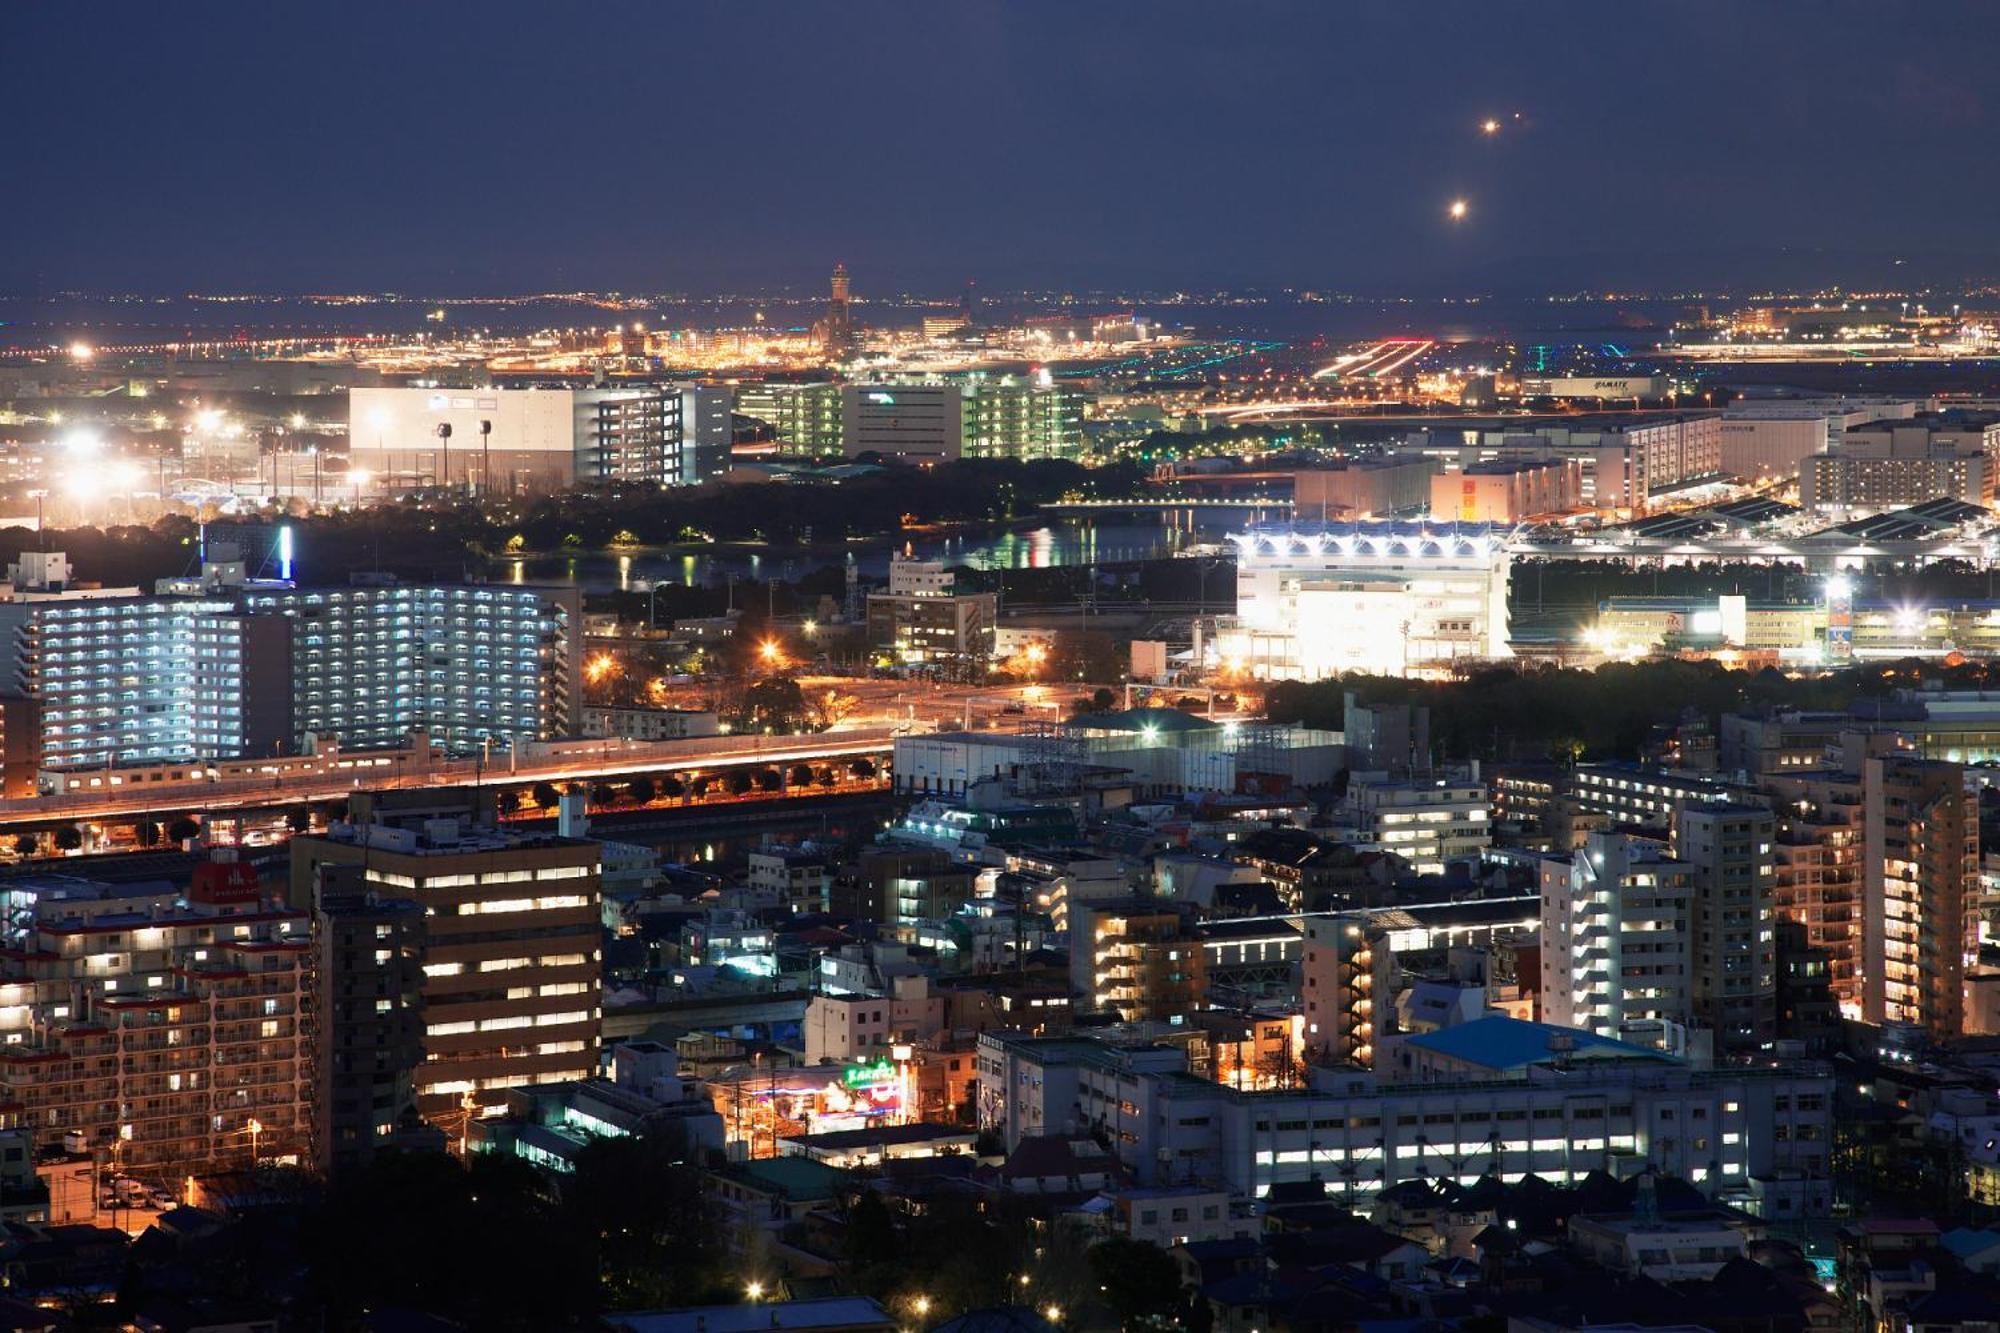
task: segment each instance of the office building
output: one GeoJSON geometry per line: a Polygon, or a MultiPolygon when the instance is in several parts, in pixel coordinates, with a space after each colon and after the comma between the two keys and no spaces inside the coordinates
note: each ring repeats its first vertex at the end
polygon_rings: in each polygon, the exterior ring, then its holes
{"type": "Polygon", "coordinates": [[[310,1161],[326,1175],[367,1162],[379,1149],[407,1141],[417,1127],[416,1078],[423,1063],[425,911],[415,900],[371,889],[361,866],[322,863],[312,889],[312,941],[304,987],[308,1003],[304,1024],[305,1093],[310,1161]]]}
{"type": "Polygon", "coordinates": [[[1581,504],[1589,508],[1645,514],[1657,499],[1720,479],[1720,418],[1717,414],[1649,413],[1630,416],[1582,416],[1556,423],[1482,422],[1462,428],[1417,432],[1405,438],[1394,450],[1398,456],[1429,458],[1445,468],[1508,460],[1574,460],[1578,465],[1581,504]]]}
{"type": "Polygon", "coordinates": [[[363,496],[389,496],[409,489],[446,487],[489,496],[527,496],[557,493],[582,484],[613,482],[676,484],[682,480],[684,391],[647,386],[611,388],[486,388],[473,389],[355,388],[349,391],[349,468],[368,477],[360,487],[363,496]]]}
{"type": "Polygon", "coordinates": [[[820,457],[842,453],[843,441],[842,385],[828,383],[765,382],[741,386],[736,393],[734,411],[768,427],[781,454],[802,457],[820,457]]]}
{"type": "Polygon", "coordinates": [[[1582,505],[1581,464],[1574,458],[1506,459],[1469,464],[1459,469],[1432,474],[1429,487],[1429,512],[1434,519],[1465,523],[1488,523],[1506,526],[1574,511],[1582,505]]]}
{"type": "Polygon", "coordinates": [[[199,866],[186,890],[165,883],[111,884],[63,875],[32,875],[9,880],[0,890],[5,906],[5,952],[0,964],[0,1097],[47,1142],[75,1131],[114,1168],[177,1181],[184,1174],[302,1153],[306,1147],[300,1019],[309,916],[266,898],[247,864],[211,863],[199,866]]]}
{"type": "Polygon", "coordinates": [[[982,662],[991,656],[998,608],[996,594],[958,591],[954,588],[955,577],[941,562],[898,559],[892,560],[887,591],[868,593],[866,604],[868,643],[899,665],[982,662]]]}
{"type": "MultiPolygon", "coordinates": [[[[593,1077],[597,1068],[601,1011],[599,843],[554,835],[518,835],[453,814],[417,809],[400,816],[392,805],[380,812],[386,821],[337,824],[324,836],[298,836],[291,844],[292,901],[309,902],[322,865],[361,865],[367,885],[378,894],[405,896],[424,907],[426,924],[423,999],[425,1061],[418,1079],[418,1109],[433,1123],[461,1126],[466,1116],[499,1113],[509,1088],[593,1077]]],[[[377,817],[372,805],[356,813],[362,820],[377,817]]]]}
{"type": "Polygon", "coordinates": [[[1850,428],[1825,452],[1802,459],[1798,472],[1801,503],[1809,508],[1881,510],[1915,505],[1938,499],[1951,499],[1989,507],[1995,496],[1995,460],[2000,457],[2000,422],[1949,412],[1873,422],[1850,428]]]}
{"type": "Polygon", "coordinates": [[[1969,960],[1976,959],[1979,945],[1979,839],[1977,798],[1966,790],[1964,769],[1957,763],[1877,754],[1862,760],[1864,844],[1861,977],[1863,1015],[1871,1023],[1914,1024],[1943,1039],[1965,1034],[1964,984],[1969,960]]]}
{"type": "Polygon", "coordinates": [[[842,390],[842,449],[850,458],[870,453],[901,460],[937,460],[958,458],[961,454],[964,429],[962,394],[957,383],[892,383],[847,384],[842,390]]]}
{"type": "Polygon", "coordinates": [[[1625,834],[1592,833],[1575,855],[1546,858],[1541,864],[1542,934],[1542,1015],[1551,1023],[1613,1037],[1640,1031],[1664,1032],[1687,1025],[1693,1013],[1691,988],[1693,868],[1668,854],[1664,843],[1625,834]]]}
{"type": "Polygon", "coordinates": [[[1356,522],[1310,531],[1256,529],[1230,537],[1237,549],[1237,612],[1217,620],[1217,649],[1223,664],[1261,679],[1319,679],[1347,672],[1416,677],[1454,670],[1468,662],[1508,657],[1507,592],[1510,563],[1501,531],[1485,525],[1356,522]]]}
{"type": "Polygon", "coordinates": [[[1777,818],[1769,810],[1724,803],[1690,803],[1677,808],[1674,843],[1675,856],[1691,868],[1692,1004],[1696,1021],[1713,1032],[1717,1051],[1751,1052],[1767,1047],[1776,1036],[1776,955],[1773,919],[1776,872],[1777,818]]]}
{"type": "Polygon", "coordinates": [[[1120,1021],[1184,1022],[1207,1003],[1205,952],[1186,911],[1169,900],[1124,898],[1072,902],[1069,913],[1071,986],[1085,1012],[1117,1016],[1120,1021]]]}

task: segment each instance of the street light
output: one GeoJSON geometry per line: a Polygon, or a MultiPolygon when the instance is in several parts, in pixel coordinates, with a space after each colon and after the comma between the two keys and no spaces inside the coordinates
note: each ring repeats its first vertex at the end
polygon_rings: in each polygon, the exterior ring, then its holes
{"type": "Polygon", "coordinates": [[[745,1285],[745,1296],[754,1303],[762,1300],[765,1290],[764,1285],[759,1281],[752,1280],[745,1285]]]}

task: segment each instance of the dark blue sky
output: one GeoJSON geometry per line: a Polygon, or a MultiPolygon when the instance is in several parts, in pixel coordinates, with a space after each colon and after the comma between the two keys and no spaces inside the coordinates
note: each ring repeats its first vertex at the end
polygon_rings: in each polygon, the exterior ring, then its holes
{"type": "Polygon", "coordinates": [[[700,291],[819,281],[839,257],[865,290],[1044,284],[1270,284],[1432,292],[1745,279],[1767,268],[1782,280],[1865,279],[1901,255],[1916,268],[2000,274],[2000,7],[1984,3],[1497,3],[1022,0],[1018,3],[549,3],[545,0],[102,4],[81,0],[4,0],[0,24],[0,289],[517,291],[577,286],[700,291]],[[1463,224],[1444,219],[1453,196],[1470,201],[1463,224]],[[1476,127],[1490,113],[1507,123],[1489,140],[1476,127]]]}

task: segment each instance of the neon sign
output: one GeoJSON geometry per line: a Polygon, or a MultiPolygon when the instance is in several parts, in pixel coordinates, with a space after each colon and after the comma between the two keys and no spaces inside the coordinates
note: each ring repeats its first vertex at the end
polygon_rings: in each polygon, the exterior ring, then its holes
{"type": "Polygon", "coordinates": [[[845,1086],[852,1089],[872,1088],[895,1083],[899,1077],[895,1064],[886,1060],[871,1063],[859,1063],[846,1066],[842,1072],[842,1081],[845,1086]]]}

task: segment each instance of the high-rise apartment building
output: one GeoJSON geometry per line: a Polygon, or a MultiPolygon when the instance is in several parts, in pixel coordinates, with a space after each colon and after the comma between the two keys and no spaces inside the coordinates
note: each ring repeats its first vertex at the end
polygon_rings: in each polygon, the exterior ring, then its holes
{"type": "Polygon", "coordinates": [[[115,1168],[177,1180],[184,1173],[300,1153],[306,1146],[300,1016],[309,919],[265,897],[248,865],[212,863],[200,866],[187,890],[165,883],[111,884],[62,875],[25,876],[0,886],[5,947],[0,963],[0,1095],[44,1142],[78,1131],[115,1168]]]}
{"type": "Polygon", "coordinates": [[[307,964],[304,1032],[309,1149],[313,1165],[324,1174],[366,1162],[376,1150],[400,1140],[416,1126],[416,1076],[423,1062],[425,910],[414,900],[370,888],[362,866],[322,863],[312,890],[312,949],[307,964]]]}
{"type": "Polygon", "coordinates": [[[1205,950],[1184,911],[1163,900],[1129,899],[1078,901],[1070,909],[1070,969],[1072,989],[1091,1013],[1115,1014],[1122,1020],[1183,1021],[1188,1013],[1204,1007],[1206,1000],[1205,950]]]}
{"type": "Polygon", "coordinates": [[[8,694],[6,756],[18,782],[28,761],[53,771],[249,757],[303,747],[309,734],[354,749],[393,747],[419,729],[456,751],[571,734],[579,723],[581,595],[573,589],[516,586],[373,583],[333,588],[299,588],[283,582],[244,582],[238,564],[226,578],[212,565],[191,594],[91,596],[88,592],[0,602],[0,693],[8,694]]]}
{"type": "Polygon", "coordinates": [[[253,617],[282,617],[291,631],[291,717],[295,733],[337,738],[349,749],[392,747],[417,728],[458,751],[571,734],[580,722],[581,594],[576,590],[505,585],[371,584],[348,587],[255,589],[244,594],[240,605],[253,617]]]}
{"type": "Polygon", "coordinates": [[[1542,862],[1542,1016],[1548,1022],[1617,1038],[1634,1025],[1688,1023],[1692,1015],[1692,866],[1671,856],[1663,842],[1624,834],[1591,833],[1578,853],[1542,862]]]}
{"type": "Polygon", "coordinates": [[[1968,959],[1978,956],[1979,853],[1978,804],[1967,790],[1961,764],[1879,754],[1863,759],[1864,849],[1861,979],[1863,1015],[1871,1023],[1911,1023],[1942,1037],[1961,1036],[1965,1028],[1964,982],[1968,959]]]}
{"type": "Polygon", "coordinates": [[[48,768],[93,768],[261,753],[291,742],[296,732],[291,711],[292,656],[289,634],[281,621],[224,597],[86,597],[0,602],[0,661],[8,692],[37,702],[40,762],[48,768]]]}
{"type": "MultiPolygon", "coordinates": [[[[326,836],[296,837],[291,844],[292,901],[309,903],[322,865],[359,865],[372,891],[411,898],[426,911],[423,1004],[425,1061],[418,1077],[418,1107],[427,1119],[446,1124],[472,1114],[498,1114],[509,1088],[590,1077],[596,1073],[601,1013],[600,920],[600,843],[551,835],[519,835],[449,813],[421,809],[404,818],[384,811],[386,821],[338,824],[326,836]]],[[[356,818],[375,818],[377,811],[365,802],[356,818]]]]}
{"type": "Polygon", "coordinates": [[[1865,834],[1862,783],[1859,774],[1826,773],[1782,775],[1768,779],[1779,821],[1772,909],[1778,919],[1801,926],[1804,946],[1825,955],[1828,987],[1843,1011],[1858,1018],[1862,1010],[1861,985],[1865,834]]]}
{"type": "Polygon", "coordinates": [[[1692,1005],[1697,1022],[1712,1030],[1717,1051],[1755,1051],[1775,1040],[1776,1002],[1776,962],[1773,910],[1776,876],[1776,817],[1770,810],[1719,802],[1685,804],[1676,811],[1674,851],[1692,870],[1692,1005]]]}

